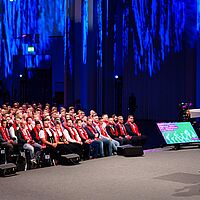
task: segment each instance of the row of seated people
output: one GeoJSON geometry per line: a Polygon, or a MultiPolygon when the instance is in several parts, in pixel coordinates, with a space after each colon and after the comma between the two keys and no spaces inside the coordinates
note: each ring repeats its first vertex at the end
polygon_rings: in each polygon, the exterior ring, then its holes
{"type": "Polygon", "coordinates": [[[99,157],[110,156],[116,152],[119,145],[129,144],[136,145],[144,145],[146,139],[139,131],[137,126],[134,122],[134,118],[132,115],[128,116],[128,121],[124,124],[122,115],[117,117],[117,121],[113,118],[108,118],[108,115],[103,115],[101,119],[95,112],[93,115],[88,117],[86,120],[78,116],[74,121],[73,117],[68,117],[70,116],[52,118],[52,116],[45,116],[43,120],[35,119],[29,116],[25,119],[21,119],[18,115],[13,122],[8,119],[1,119],[0,136],[0,146],[6,148],[8,162],[12,162],[11,156],[14,151],[18,151],[23,149],[30,151],[30,157],[32,162],[36,162],[36,158],[42,150],[49,152],[52,158],[59,160],[62,154],[76,153],[79,154],[82,159],[86,160],[90,158],[95,158],[99,157]]]}

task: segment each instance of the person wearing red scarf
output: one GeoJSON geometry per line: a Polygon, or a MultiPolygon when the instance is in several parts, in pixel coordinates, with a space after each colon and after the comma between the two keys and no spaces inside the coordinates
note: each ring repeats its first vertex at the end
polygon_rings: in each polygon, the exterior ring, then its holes
{"type": "Polygon", "coordinates": [[[110,147],[112,152],[113,150],[114,155],[117,151],[117,147],[120,145],[119,142],[110,137],[110,136],[107,132],[105,127],[103,125],[103,120],[101,117],[99,120],[98,116],[96,116],[92,119],[94,120],[93,124],[94,123],[97,130],[100,134],[100,137],[104,143],[105,141],[108,146],[109,149],[110,147]]]}
{"type": "Polygon", "coordinates": [[[125,126],[123,122],[124,122],[123,120],[123,116],[118,116],[118,121],[116,125],[116,128],[118,132],[118,137],[121,139],[122,143],[121,145],[129,144],[133,143],[131,142],[132,136],[128,135],[127,131],[126,130],[125,126]]]}
{"type": "Polygon", "coordinates": [[[123,143],[123,138],[119,137],[119,134],[115,125],[114,119],[111,117],[110,119],[109,117],[109,122],[107,126],[106,125],[106,130],[109,136],[113,139],[119,142],[120,145],[124,144],[123,143]]]}
{"type": "MultiPolygon", "coordinates": [[[[99,144],[99,151],[100,157],[104,157],[104,146],[105,142],[104,144],[103,141],[99,138],[100,134],[97,131],[93,126],[93,122],[91,118],[88,118],[87,125],[83,128],[85,129],[87,133],[89,138],[98,142],[99,144]]],[[[112,154],[112,149],[111,147],[111,151],[109,155],[112,154]]]]}
{"type": "Polygon", "coordinates": [[[6,149],[6,158],[8,162],[11,162],[12,161],[11,156],[12,152],[13,154],[14,142],[10,137],[7,127],[7,122],[6,120],[2,120],[0,130],[0,146],[6,149]]]}
{"type": "Polygon", "coordinates": [[[42,143],[40,137],[39,138],[39,133],[41,129],[41,123],[39,121],[35,121],[35,126],[30,132],[31,135],[33,140],[38,143],[41,144],[42,143]]]}
{"type": "Polygon", "coordinates": [[[34,127],[32,118],[31,117],[27,117],[26,119],[27,125],[26,123],[27,128],[29,131],[30,133],[34,127]]]}
{"type": "Polygon", "coordinates": [[[138,127],[134,121],[134,119],[133,115],[129,115],[128,118],[127,122],[125,124],[126,131],[130,137],[131,136],[132,136],[131,141],[132,139],[132,145],[144,146],[146,140],[146,136],[143,136],[139,131],[138,127]]]}
{"type": "Polygon", "coordinates": [[[90,158],[90,153],[91,149],[93,150],[92,157],[93,158],[97,158],[98,153],[99,151],[100,145],[98,141],[96,140],[94,140],[90,139],[86,131],[83,127],[82,124],[82,120],[80,119],[79,118],[76,122],[76,128],[78,132],[80,137],[81,137],[84,147],[84,153],[83,157],[86,161],[87,160],[90,158]]]}
{"type": "Polygon", "coordinates": [[[26,127],[26,121],[22,121],[20,125],[20,128],[16,131],[16,135],[18,139],[18,143],[20,147],[24,149],[29,151],[30,153],[30,158],[31,160],[29,161],[36,163],[35,155],[35,151],[40,151],[42,148],[42,146],[33,140],[33,139],[30,133],[26,127]]]}
{"type": "Polygon", "coordinates": [[[64,134],[66,139],[69,143],[74,152],[78,154],[82,159],[83,155],[83,143],[79,135],[77,130],[74,126],[72,122],[72,119],[68,119],[64,124],[63,122],[63,134],[64,134]]]}
{"type": "Polygon", "coordinates": [[[56,132],[51,129],[50,128],[50,120],[47,118],[45,118],[43,123],[44,127],[42,131],[41,129],[39,133],[40,140],[41,138],[42,144],[43,152],[48,153],[51,155],[51,158],[56,159],[58,159],[57,148],[58,143],[56,142],[58,142],[58,138],[57,137],[56,132]]]}
{"type": "Polygon", "coordinates": [[[55,131],[57,139],[57,147],[59,159],[60,159],[62,154],[63,155],[74,153],[79,153],[75,147],[74,149],[74,145],[68,142],[66,138],[62,128],[61,126],[61,122],[59,121],[55,121],[55,131]]]}

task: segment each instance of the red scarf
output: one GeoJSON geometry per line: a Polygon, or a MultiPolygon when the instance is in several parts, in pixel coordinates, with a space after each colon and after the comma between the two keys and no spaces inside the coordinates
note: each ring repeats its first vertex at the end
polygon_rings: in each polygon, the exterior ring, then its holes
{"type": "Polygon", "coordinates": [[[77,134],[73,127],[70,127],[66,126],[65,128],[69,131],[70,135],[70,137],[74,140],[79,141],[77,135],[77,134]]]}
{"type": "Polygon", "coordinates": [[[129,125],[133,133],[137,134],[139,136],[140,135],[139,131],[138,126],[134,123],[127,122],[129,125]]]}
{"type": "Polygon", "coordinates": [[[30,133],[33,129],[33,126],[28,124],[27,123],[27,127],[30,133]]]}
{"type": "Polygon", "coordinates": [[[32,140],[32,137],[29,131],[28,132],[28,128],[27,130],[21,128],[22,135],[23,137],[26,141],[31,140],[32,140]]]}
{"type": "Polygon", "coordinates": [[[126,136],[127,134],[126,129],[124,125],[125,124],[120,124],[118,121],[117,125],[118,124],[120,131],[120,135],[122,136],[126,136]]]}
{"type": "Polygon", "coordinates": [[[109,136],[106,131],[105,128],[104,128],[100,125],[99,127],[102,135],[105,137],[108,137],[109,139],[109,136]]]}
{"type": "MultiPolygon", "coordinates": [[[[45,128],[44,128],[43,132],[44,131],[45,140],[49,142],[48,139],[48,135],[47,137],[48,134],[45,128]]],[[[49,130],[52,134],[54,138],[55,141],[54,142],[58,141],[57,140],[56,133],[55,135],[53,131],[49,129],[49,130]]],[[[42,143],[42,148],[46,148],[46,144],[44,143],[42,143]]]]}
{"type": "Polygon", "coordinates": [[[40,140],[39,133],[38,129],[35,127],[34,126],[33,130],[36,136],[36,139],[39,140],[40,140]]]}
{"type": "Polygon", "coordinates": [[[114,125],[107,125],[110,127],[110,131],[112,135],[118,137],[118,133],[114,125]]]}
{"type": "Polygon", "coordinates": [[[88,140],[89,138],[87,133],[84,128],[76,126],[77,129],[80,136],[83,140],[88,140]]]}
{"type": "Polygon", "coordinates": [[[95,128],[89,125],[87,125],[87,127],[90,131],[95,137],[95,140],[100,140],[100,138],[96,137],[95,134],[98,134],[95,128]]]}
{"type": "MultiPolygon", "coordinates": [[[[54,142],[58,141],[57,140],[57,135],[53,130],[49,129],[49,130],[52,134],[52,136],[53,136],[55,141],[54,142]]],[[[48,137],[47,136],[48,133],[47,132],[45,128],[44,131],[45,135],[45,139],[46,141],[48,137]]]]}
{"type": "Polygon", "coordinates": [[[64,139],[66,139],[62,129],[61,127],[58,131],[56,128],[56,132],[57,140],[60,141],[61,137],[64,139]],[[59,130],[62,134],[62,136],[59,135],[59,130]]]}
{"type": "Polygon", "coordinates": [[[11,140],[10,139],[10,135],[9,137],[8,129],[6,128],[1,127],[0,131],[2,132],[2,136],[5,141],[11,140]]]}
{"type": "Polygon", "coordinates": [[[95,129],[96,128],[91,127],[93,126],[87,125],[87,128],[91,131],[89,132],[93,132],[91,133],[95,135],[97,133],[95,129]]]}

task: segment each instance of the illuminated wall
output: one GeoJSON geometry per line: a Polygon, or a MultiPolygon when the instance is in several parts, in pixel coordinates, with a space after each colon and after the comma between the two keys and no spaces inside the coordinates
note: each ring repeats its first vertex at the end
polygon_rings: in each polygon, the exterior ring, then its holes
{"type": "Polygon", "coordinates": [[[3,51],[3,58],[4,78],[12,75],[13,68],[12,61],[13,63],[12,56],[20,54],[24,55],[28,54],[28,46],[33,45],[35,48],[35,53],[40,54],[44,53],[48,49],[49,43],[49,36],[64,36],[65,22],[66,4],[66,0],[52,0],[50,4],[45,0],[15,0],[11,1],[7,0],[2,0],[2,9],[3,7],[2,22],[1,36],[2,46],[1,51],[3,51]]]}
{"type": "MultiPolygon", "coordinates": [[[[28,46],[34,46],[34,54],[51,54],[54,56],[53,63],[53,74],[60,72],[52,80],[55,82],[59,80],[59,76],[65,76],[65,102],[70,99],[69,103],[72,104],[76,98],[82,98],[84,102],[84,106],[87,110],[89,102],[87,96],[92,96],[97,105],[109,103],[105,110],[109,110],[113,112],[115,101],[112,103],[108,101],[109,95],[107,94],[116,95],[114,78],[117,74],[122,80],[125,72],[132,73],[135,78],[142,74],[151,78],[156,77],[162,69],[164,63],[168,60],[170,56],[180,54],[188,47],[193,47],[197,38],[197,30],[199,30],[200,8],[200,0],[196,0],[192,4],[190,0],[95,0],[52,0],[51,2],[46,0],[1,0],[0,14],[0,61],[1,79],[5,79],[9,80],[13,73],[13,55],[27,55],[28,46]],[[53,38],[59,36],[63,39],[64,53],[63,60],[59,60],[58,53],[62,45],[60,39],[57,47],[55,40],[52,47],[52,41],[49,37],[53,38]],[[91,78],[97,86],[98,94],[90,92],[91,83],[87,80],[91,78]],[[61,67],[65,67],[63,75],[61,67]],[[62,62],[64,66],[60,66],[62,62]]],[[[33,63],[31,56],[26,59],[26,67],[38,67],[41,57],[37,56],[33,63]]],[[[99,110],[103,110],[100,105],[99,110]]]]}

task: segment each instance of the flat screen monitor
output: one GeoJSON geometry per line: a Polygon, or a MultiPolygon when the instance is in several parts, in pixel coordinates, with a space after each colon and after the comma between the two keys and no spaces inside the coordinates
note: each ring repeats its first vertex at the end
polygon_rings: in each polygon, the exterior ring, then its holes
{"type": "Polygon", "coordinates": [[[190,122],[174,122],[172,123],[157,123],[157,125],[163,136],[167,144],[175,144],[192,143],[196,143],[200,142],[200,140],[197,135],[195,131],[190,122]]]}

